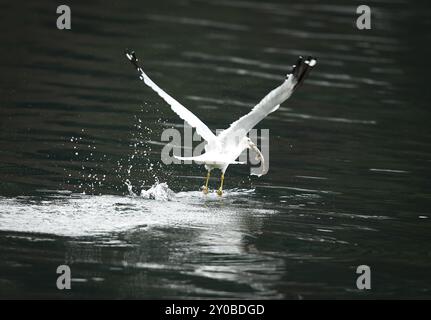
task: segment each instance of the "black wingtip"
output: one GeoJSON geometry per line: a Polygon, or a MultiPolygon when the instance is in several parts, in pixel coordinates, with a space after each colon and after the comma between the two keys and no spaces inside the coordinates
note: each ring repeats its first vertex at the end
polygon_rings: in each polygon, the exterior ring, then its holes
{"type": "Polygon", "coordinates": [[[294,78],[295,78],[297,83],[296,84],[294,88],[298,88],[304,81],[309,72],[310,72],[317,63],[317,59],[311,56],[309,56],[306,58],[300,56],[295,64],[291,73],[294,78]]]}
{"type": "Polygon", "coordinates": [[[128,49],[126,49],[125,52],[125,54],[129,61],[133,64],[136,69],[139,69],[138,59],[137,58],[134,50],[128,49]]]}

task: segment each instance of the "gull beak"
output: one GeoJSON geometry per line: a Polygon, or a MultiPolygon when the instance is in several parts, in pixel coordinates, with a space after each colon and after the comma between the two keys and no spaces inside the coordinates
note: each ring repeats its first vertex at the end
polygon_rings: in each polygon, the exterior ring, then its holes
{"type": "Polygon", "coordinates": [[[265,162],[263,155],[256,145],[252,142],[250,140],[249,144],[249,148],[253,149],[257,154],[256,156],[256,160],[260,160],[260,161],[262,165],[262,172],[259,174],[253,174],[256,175],[259,177],[266,174],[268,172],[268,168],[266,167],[265,162]]]}

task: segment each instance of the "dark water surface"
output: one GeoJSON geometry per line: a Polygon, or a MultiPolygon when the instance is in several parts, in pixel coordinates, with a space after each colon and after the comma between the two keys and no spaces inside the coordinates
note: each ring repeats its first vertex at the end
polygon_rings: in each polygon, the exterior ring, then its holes
{"type": "MultiPolygon", "coordinates": [[[[97,1],[90,4],[72,4],[72,31],[56,30],[56,3],[45,2],[12,4],[1,3],[0,108],[0,297],[111,298],[431,298],[430,188],[431,139],[428,69],[430,35],[428,7],[403,1],[372,1],[372,30],[359,30],[355,27],[357,2],[285,1],[280,2],[187,0],[175,2],[145,1],[97,1]],[[270,129],[270,173],[260,178],[250,177],[247,165],[228,168],[225,197],[204,196],[198,191],[203,182],[204,168],[194,165],[164,165],[160,159],[162,130],[184,124],[157,95],[139,81],[124,55],[124,49],[132,47],[143,59],[146,71],[157,83],[193,111],[212,129],[222,129],[245,113],[271,89],[278,85],[299,54],[314,54],[320,62],[302,88],[257,127],[270,129]],[[366,292],[356,289],[356,266],[367,264],[372,270],[372,289],[366,292]],[[72,291],[56,290],[56,268],[65,263],[72,269],[72,291]]],[[[218,183],[218,172],[210,182],[213,189],[218,183]]]]}

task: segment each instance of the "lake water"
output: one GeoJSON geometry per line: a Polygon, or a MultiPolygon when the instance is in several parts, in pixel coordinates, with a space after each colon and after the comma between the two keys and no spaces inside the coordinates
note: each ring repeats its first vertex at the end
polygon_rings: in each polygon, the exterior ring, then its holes
{"type": "MultiPolygon", "coordinates": [[[[323,298],[431,298],[430,187],[431,139],[428,80],[430,25],[428,6],[404,1],[371,1],[372,30],[356,29],[356,2],[336,1],[185,1],[111,1],[72,5],[72,30],[56,29],[56,6],[47,1],[1,5],[0,91],[0,298],[211,298],[300,299],[323,298]],[[258,129],[269,129],[269,173],[261,178],[250,176],[249,166],[231,166],[226,173],[224,197],[199,192],[206,170],[198,165],[166,165],[161,162],[161,133],[167,128],[183,129],[183,123],[169,107],[139,80],[123,53],[126,48],[133,48],[142,59],[146,72],[162,87],[202,119],[212,129],[222,129],[247,112],[288,73],[299,54],[317,56],[318,64],[302,87],[274,113],[258,125],[258,129]],[[72,289],[64,292],[56,289],[56,266],[68,264],[72,272],[72,289]],[[356,289],[356,267],[367,264],[371,270],[371,290],[356,289]]],[[[220,181],[216,171],[209,183],[214,190],[220,181]]]]}

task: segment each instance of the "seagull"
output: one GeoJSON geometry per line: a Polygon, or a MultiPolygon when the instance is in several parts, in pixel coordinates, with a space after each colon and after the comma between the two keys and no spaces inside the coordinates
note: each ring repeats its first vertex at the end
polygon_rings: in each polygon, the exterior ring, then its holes
{"type": "Polygon", "coordinates": [[[171,108],[177,115],[195,129],[198,134],[206,141],[205,152],[199,156],[189,157],[174,157],[180,160],[191,160],[198,164],[205,165],[207,172],[205,184],[202,188],[204,194],[208,194],[208,184],[210,176],[212,170],[216,168],[221,170],[221,180],[219,189],[216,192],[220,197],[223,193],[224,175],[229,165],[234,164],[245,164],[236,160],[245,149],[250,149],[256,152],[257,158],[262,163],[262,172],[257,176],[260,176],[267,173],[268,169],[265,165],[264,157],[256,145],[247,136],[248,132],[262,120],[271,113],[277,110],[282,102],[288,99],[297,88],[303,83],[306,76],[317,63],[316,59],[310,56],[306,58],[299,57],[291,72],[280,85],[267,94],[258,104],[253,107],[251,111],[234,122],[226,129],[216,135],[194,114],[167,93],[151,80],[143,70],[134,51],[130,50],[126,50],[126,56],[138,72],[140,80],[157,93],[171,108]]]}

